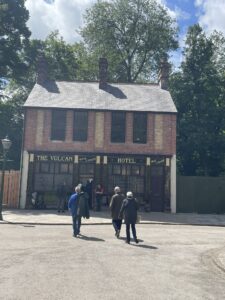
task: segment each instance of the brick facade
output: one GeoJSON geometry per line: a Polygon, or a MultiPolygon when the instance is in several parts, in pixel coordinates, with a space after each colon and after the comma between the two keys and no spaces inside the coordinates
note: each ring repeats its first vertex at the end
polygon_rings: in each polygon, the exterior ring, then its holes
{"type": "Polygon", "coordinates": [[[147,144],[133,144],[133,112],[126,112],[126,143],[111,143],[111,112],[107,111],[89,111],[88,118],[88,138],[87,142],[73,142],[73,110],[67,110],[66,136],[65,141],[51,141],[51,109],[44,109],[26,108],[25,115],[24,146],[24,150],[31,151],[73,152],[84,152],[89,153],[93,152],[98,153],[136,154],[147,155],[160,155],[171,156],[176,153],[176,114],[168,113],[148,113],[147,126],[147,144]]]}

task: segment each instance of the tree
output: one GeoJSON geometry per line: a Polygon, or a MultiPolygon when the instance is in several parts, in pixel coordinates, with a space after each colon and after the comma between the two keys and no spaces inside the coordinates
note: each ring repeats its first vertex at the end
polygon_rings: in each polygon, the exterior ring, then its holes
{"type": "Polygon", "coordinates": [[[170,89],[178,110],[177,149],[178,163],[178,167],[181,174],[186,175],[205,175],[216,176],[220,174],[224,171],[225,145],[225,124],[224,120],[225,106],[225,81],[218,64],[221,58],[219,49],[225,45],[221,35],[217,33],[207,37],[199,24],[189,28],[186,40],[186,46],[184,50],[184,59],[181,66],[181,71],[173,74],[170,84],[170,89]]]}
{"type": "Polygon", "coordinates": [[[43,51],[48,62],[49,71],[49,75],[51,79],[58,80],[76,80],[76,74],[77,64],[75,54],[72,45],[66,43],[63,38],[59,36],[59,32],[55,31],[50,34],[46,39],[44,43],[43,51]]]}
{"type": "Polygon", "coordinates": [[[10,90],[10,96],[3,98],[0,102],[0,135],[3,139],[7,134],[12,142],[12,146],[10,149],[8,157],[11,161],[7,164],[9,168],[14,169],[19,169],[20,165],[20,161],[21,151],[20,152],[22,142],[23,122],[23,110],[22,106],[27,97],[27,90],[20,86],[16,84],[11,82],[7,89],[10,90]]]}
{"type": "Polygon", "coordinates": [[[177,49],[177,29],[175,25],[175,21],[169,16],[167,10],[165,9],[154,0],[115,0],[111,2],[102,1],[100,0],[86,11],[84,28],[80,32],[89,50],[98,56],[107,56],[112,70],[110,75],[112,79],[121,81],[132,82],[139,81],[150,77],[157,69],[160,58],[165,55],[168,51],[177,49]]]}
{"type": "Polygon", "coordinates": [[[26,65],[20,59],[20,53],[23,49],[23,47],[27,44],[30,33],[26,25],[27,20],[28,22],[29,15],[24,5],[25,0],[0,0],[0,78],[4,77],[9,78],[14,78],[19,77],[22,72],[26,70],[26,65]]]}
{"type": "Polygon", "coordinates": [[[48,63],[49,79],[56,80],[74,80],[76,76],[77,63],[76,62],[75,53],[72,45],[68,45],[58,34],[58,32],[53,32],[47,37],[45,41],[35,40],[31,40],[24,51],[20,52],[17,58],[26,65],[26,69],[24,69],[24,73],[14,77],[9,81],[7,86],[4,91],[4,95],[0,100],[0,137],[5,137],[6,133],[13,143],[9,153],[9,157],[12,161],[11,168],[19,168],[20,162],[20,151],[22,143],[23,119],[23,112],[22,107],[28,96],[36,81],[37,59],[41,50],[44,54],[48,63]]]}

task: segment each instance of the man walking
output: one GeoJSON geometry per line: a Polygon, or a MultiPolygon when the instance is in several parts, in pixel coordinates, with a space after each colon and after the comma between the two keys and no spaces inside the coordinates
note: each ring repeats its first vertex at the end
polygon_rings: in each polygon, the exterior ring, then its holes
{"type": "Polygon", "coordinates": [[[72,216],[73,226],[73,236],[76,237],[77,237],[78,233],[79,233],[78,228],[78,220],[77,216],[78,204],[78,195],[80,191],[80,186],[76,186],[78,187],[75,187],[75,193],[71,195],[71,196],[68,202],[68,209],[70,212],[72,216]]]}
{"type": "Polygon", "coordinates": [[[78,197],[77,217],[77,234],[80,234],[81,220],[82,217],[85,218],[89,219],[90,215],[89,212],[88,195],[84,190],[84,188],[81,184],[80,189],[80,191],[78,197]]]}
{"type": "Polygon", "coordinates": [[[120,235],[121,226],[122,222],[122,218],[119,218],[119,215],[122,204],[124,197],[124,195],[122,194],[119,186],[116,186],[114,189],[115,194],[112,197],[109,205],[111,210],[112,223],[115,230],[115,235],[118,239],[120,235]]]}
{"type": "Polygon", "coordinates": [[[129,191],[126,195],[127,195],[127,198],[123,200],[122,206],[120,212],[120,217],[124,216],[124,220],[126,225],[126,243],[130,244],[130,226],[131,226],[133,237],[135,242],[137,243],[139,242],[136,235],[136,231],[135,224],[137,220],[137,216],[138,204],[137,200],[133,197],[133,193],[129,191]]]}

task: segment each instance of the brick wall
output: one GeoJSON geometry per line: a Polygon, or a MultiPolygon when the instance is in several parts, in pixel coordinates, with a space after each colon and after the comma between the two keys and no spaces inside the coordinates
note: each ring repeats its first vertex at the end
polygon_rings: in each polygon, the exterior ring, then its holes
{"type": "Polygon", "coordinates": [[[90,111],[89,114],[88,142],[73,142],[73,110],[67,110],[67,119],[66,136],[65,141],[51,141],[51,110],[47,109],[43,110],[39,109],[31,109],[27,108],[25,115],[24,146],[24,149],[28,151],[35,151],[80,152],[116,153],[127,154],[172,155],[176,153],[176,114],[163,114],[149,113],[148,115],[147,144],[133,144],[132,140],[133,136],[133,115],[131,112],[127,112],[126,119],[126,143],[124,144],[110,143],[111,133],[111,112],[100,112],[90,111]],[[104,128],[100,131],[99,128],[104,124],[104,128]]]}

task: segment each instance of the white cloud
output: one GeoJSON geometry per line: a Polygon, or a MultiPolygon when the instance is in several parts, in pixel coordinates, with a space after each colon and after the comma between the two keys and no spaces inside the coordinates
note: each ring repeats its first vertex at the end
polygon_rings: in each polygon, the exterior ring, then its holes
{"type": "MultiPolygon", "coordinates": [[[[27,0],[25,3],[26,7],[29,11],[30,17],[28,23],[27,23],[32,33],[32,38],[41,39],[45,39],[48,34],[55,30],[59,30],[60,35],[68,42],[71,43],[80,39],[79,35],[76,31],[83,24],[83,20],[82,16],[86,8],[90,7],[97,0],[31,0],[27,0]]],[[[185,13],[178,9],[175,12],[168,8],[168,12],[171,17],[177,19],[180,17],[188,17],[185,13]]],[[[166,7],[166,0],[156,0],[160,3],[166,7]]]]}
{"type": "Polygon", "coordinates": [[[45,39],[47,35],[51,32],[55,30],[59,30],[60,35],[68,42],[72,42],[76,41],[80,39],[79,34],[75,31],[83,24],[82,15],[87,7],[91,5],[95,0],[62,0],[48,1],[48,3],[43,0],[27,0],[25,3],[27,9],[29,10],[30,18],[28,22],[28,26],[32,33],[32,38],[45,39]]]}
{"type": "Polygon", "coordinates": [[[176,5],[175,8],[176,19],[179,20],[179,19],[186,20],[190,19],[191,17],[190,13],[186,12],[178,7],[176,5]]]}
{"type": "Polygon", "coordinates": [[[196,0],[195,3],[196,7],[199,9],[198,16],[199,24],[209,33],[215,30],[223,32],[225,35],[225,4],[224,0],[196,0]]]}

